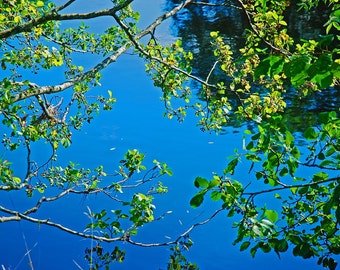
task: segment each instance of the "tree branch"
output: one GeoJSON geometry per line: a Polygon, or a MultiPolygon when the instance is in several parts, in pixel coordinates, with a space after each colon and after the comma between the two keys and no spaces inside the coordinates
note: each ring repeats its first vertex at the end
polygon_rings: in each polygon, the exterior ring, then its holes
{"type": "Polygon", "coordinates": [[[340,176],[336,176],[338,177],[335,177],[320,181],[306,183],[302,184],[292,185],[287,185],[275,188],[269,189],[253,192],[245,192],[241,194],[249,196],[254,197],[258,195],[266,193],[270,193],[276,191],[287,189],[304,187],[308,187],[314,185],[322,184],[324,183],[336,181],[340,180],[340,176]]]}
{"type": "Polygon", "coordinates": [[[25,32],[30,32],[35,27],[45,23],[49,21],[54,21],[77,20],[84,20],[107,16],[111,16],[122,9],[126,7],[134,1],[132,0],[127,0],[121,4],[110,9],[109,9],[81,14],[80,13],[66,14],[58,14],[58,11],[66,7],[74,1],[69,1],[64,5],[58,8],[51,10],[49,13],[38,18],[34,18],[27,22],[22,24],[5,30],[0,33],[0,39],[5,39],[17,34],[25,32]]]}
{"type": "Polygon", "coordinates": [[[172,11],[167,12],[160,16],[151,24],[138,34],[128,41],[115,52],[103,60],[98,64],[83,74],[79,75],[72,79],[58,85],[52,86],[40,86],[32,83],[28,86],[32,87],[29,90],[23,91],[16,95],[13,99],[14,103],[27,98],[38,95],[43,94],[49,94],[61,92],[73,86],[77,83],[83,81],[87,78],[94,77],[95,74],[104,69],[109,65],[117,60],[119,56],[125,52],[133,45],[136,40],[138,40],[147,35],[155,29],[165,20],[172,16],[193,0],[187,0],[187,1],[171,10],[172,11]]]}
{"type": "Polygon", "coordinates": [[[215,217],[222,211],[225,209],[223,208],[217,210],[209,217],[205,220],[201,222],[196,223],[192,225],[184,232],[175,239],[176,240],[166,242],[154,243],[148,243],[136,242],[131,239],[128,235],[123,235],[119,237],[111,238],[99,236],[92,234],[83,233],[69,228],[58,223],[53,222],[48,219],[40,219],[31,217],[24,213],[20,213],[20,212],[8,209],[0,205],[0,211],[13,215],[9,217],[0,217],[0,222],[11,221],[19,221],[24,220],[41,225],[42,224],[53,227],[55,227],[70,234],[84,238],[96,240],[106,242],[112,242],[123,241],[137,246],[144,247],[154,247],[167,246],[175,244],[179,242],[182,238],[186,236],[197,227],[204,225],[211,221],[215,217]]]}
{"type": "Polygon", "coordinates": [[[150,247],[169,246],[178,243],[182,238],[186,236],[197,227],[200,226],[207,224],[209,222],[221,212],[226,209],[222,208],[217,210],[212,214],[212,215],[205,220],[201,222],[196,223],[192,225],[184,232],[175,239],[176,240],[160,243],[153,243],[147,244],[139,242],[134,242],[133,240],[129,239],[126,240],[127,242],[132,244],[135,245],[143,247],[150,247]]]}

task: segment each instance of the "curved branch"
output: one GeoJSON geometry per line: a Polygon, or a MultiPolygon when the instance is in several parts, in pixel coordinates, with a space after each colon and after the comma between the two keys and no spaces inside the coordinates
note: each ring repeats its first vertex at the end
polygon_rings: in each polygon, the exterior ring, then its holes
{"type": "Polygon", "coordinates": [[[179,242],[182,238],[186,236],[197,227],[204,225],[209,222],[221,212],[224,208],[217,210],[209,217],[205,220],[201,222],[196,223],[191,226],[184,232],[175,239],[176,240],[166,242],[158,243],[149,243],[135,242],[127,235],[119,236],[121,237],[110,238],[99,236],[92,234],[83,233],[64,226],[61,224],[53,222],[48,219],[42,219],[34,218],[22,213],[5,208],[2,206],[0,206],[0,211],[13,215],[9,217],[0,217],[0,222],[9,221],[16,221],[25,220],[31,222],[36,223],[40,225],[43,224],[48,226],[55,227],[63,231],[83,238],[92,239],[105,242],[112,242],[123,241],[137,246],[144,247],[154,247],[167,246],[175,244],[179,242]]]}
{"type": "Polygon", "coordinates": [[[209,222],[221,212],[226,209],[222,208],[219,208],[221,209],[216,210],[212,215],[205,220],[201,222],[196,223],[192,225],[184,232],[175,239],[176,240],[160,243],[153,243],[147,244],[139,242],[134,242],[133,240],[129,239],[128,239],[125,241],[131,244],[143,247],[152,247],[167,246],[175,244],[179,242],[182,238],[186,236],[197,227],[200,226],[207,224],[209,222]]]}
{"type": "Polygon", "coordinates": [[[124,240],[123,237],[109,238],[98,236],[96,236],[92,234],[83,233],[69,228],[58,223],[53,222],[48,219],[40,219],[31,217],[22,213],[5,208],[2,206],[0,206],[0,211],[10,214],[17,217],[15,220],[17,221],[24,220],[39,224],[42,224],[57,228],[68,233],[84,238],[88,238],[97,240],[101,241],[110,242],[120,241],[124,240]]]}
{"type": "Polygon", "coordinates": [[[0,39],[5,39],[17,34],[25,32],[29,32],[35,27],[50,21],[78,20],[90,19],[107,16],[111,16],[117,12],[131,4],[133,0],[127,0],[121,4],[110,9],[81,14],[80,13],[68,14],[58,14],[58,11],[62,10],[74,1],[70,1],[63,5],[58,8],[51,10],[49,13],[38,18],[34,18],[27,22],[5,30],[0,33],[0,39]]]}
{"type": "Polygon", "coordinates": [[[336,181],[340,180],[340,176],[338,176],[336,177],[330,178],[325,180],[307,183],[303,184],[293,185],[287,185],[275,188],[269,189],[253,192],[246,192],[242,193],[242,195],[251,196],[249,197],[254,197],[261,194],[274,192],[275,191],[283,190],[292,188],[296,188],[307,187],[320,184],[336,181]]]}

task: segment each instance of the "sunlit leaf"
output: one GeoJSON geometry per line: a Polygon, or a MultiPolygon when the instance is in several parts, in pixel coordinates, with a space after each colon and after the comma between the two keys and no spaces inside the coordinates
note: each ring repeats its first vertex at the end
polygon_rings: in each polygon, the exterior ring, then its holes
{"type": "Polygon", "coordinates": [[[279,216],[277,212],[273,210],[266,210],[265,212],[265,216],[273,223],[275,223],[278,219],[279,216]]]}

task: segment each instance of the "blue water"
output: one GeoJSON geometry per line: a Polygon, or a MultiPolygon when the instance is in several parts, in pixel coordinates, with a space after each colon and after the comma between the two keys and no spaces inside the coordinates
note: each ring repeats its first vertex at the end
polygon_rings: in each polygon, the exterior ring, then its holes
{"type": "MultiPolygon", "coordinates": [[[[196,191],[193,181],[196,176],[211,177],[212,172],[221,172],[228,162],[227,156],[232,155],[234,149],[242,147],[242,133],[235,133],[230,128],[226,135],[220,136],[201,131],[196,126],[196,119],[189,117],[182,123],[163,118],[164,108],[160,100],[161,94],[160,90],[153,87],[151,80],[144,74],[144,63],[130,55],[124,55],[118,62],[104,72],[102,87],[94,90],[94,93],[110,89],[118,100],[111,112],[102,112],[91,125],[87,125],[79,132],[74,134],[72,147],[59,153],[60,163],[67,163],[70,159],[84,167],[94,168],[99,165],[103,165],[107,171],[114,171],[126,150],[136,148],[146,155],[146,165],[151,165],[153,159],[167,162],[174,172],[174,177],[162,177],[163,183],[169,187],[169,193],[156,199],[156,213],[160,215],[170,210],[174,212],[165,219],[143,228],[137,237],[138,240],[148,242],[163,242],[173,238],[184,231],[192,224],[203,220],[218,208],[218,204],[207,201],[199,209],[192,209],[189,205],[189,201],[196,191]]],[[[29,269],[30,257],[35,269],[87,269],[87,264],[84,258],[84,248],[91,246],[91,241],[63,233],[57,229],[25,222],[1,223],[0,238],[2,242],[0,249],[0,264],[7,269],[29,269]]],[[[313,260],[304,260],[285,254],[280,261],[274,253],[264,254],[259,252],[254,260],[247,252],[239,253],[238,248],[231,245],[237,233],[231,228],[233,220],[228,220],[225,213],[221,213],[213,221],[190,234],[195,244],[187,255],[189,260],[196,262],[201,269],[295,269],[319,269],[313,260]]],[[[52,217],[54,221],[64,223],[72,228],[82,230],[90,221],[86,214],[89,206],[92,211],[99,211],[104,208],[114,207],[111,201],[100,196],[86,197],[76,197],[70,194],[59,202],[43,205],[39,214],[45,218],[52,217]]],[[[128,251],[124,264],[116,264],[111,269],[165,269],[169,253],[168,248],[142,248],[119,244],[128,251]]],[[[23,209],[34,204],[34,196],[30,202],[18,193],[3,193],[0,201],[16,208],[23,209]]],[[[158,1],[152,1],[148,9],[148,18],[159,13],[158,1]]],[[[43,155],[43,148],[37,148],[39,155],[43,155]]],[[[112,249],[115,244],[103,245],[112,249]]],[[[164,32],[164,36],[168,36],[169,32],[164,32]]]]}

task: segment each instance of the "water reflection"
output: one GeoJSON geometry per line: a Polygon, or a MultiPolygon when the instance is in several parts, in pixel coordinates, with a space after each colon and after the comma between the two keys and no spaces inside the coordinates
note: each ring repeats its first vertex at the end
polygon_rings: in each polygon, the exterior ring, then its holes
{"type": "MultiPolygon", "coordinates": [[[[231,0],[227,6],[225,1],[215,0],[204,5],[192,4],[188,6],[186,10],[176,15],[173,21],[173,27],[174,35],[182,39],[184,47],[194,53],[193,72],[198,76],[202,78],[206,78],[216,59],[213,55],[210,42],[211,42],[210,31],[218,31],[224,36],[226,44],[227,42],[237,57],[238,51],[244,44],[246,30],[249,26],[247,19],[237,4],[232,4],[231,0]]],[[[286,111],[286,117],[292,126],[294,131],[300,132],[307,126],[316,124],[317,117],[317,113],[321,111],[326,111],[337,110],[340,99],[340,95],[338,89],[334,88],[326,89],[322,91],[313,93],[307,97],[301,97],[294,88],[287,87],[287,99],[288,107],[286,111]]],[[[325,34],[323,26],[328,19],[329,9],[326,5],[322,5],[308,12],[299,9],[295,0],[287,9],[285,13],[285,18],[288,23],[288,32],[295,40],[306,39],[319,39],[321,34],[325,34]]],[[[226,80],[225,76],[217,71],[209,78],[217,81],[226,80]]],[[[237,99],[229,93],[228,97],[233,107],[239,105],[237,99]]],[[[180,2],[179,0],[169,0],[166,7],[169,9],[180,2]]],[[[229,125],[234,126],[241,125],[236,119],[231,119],[229,125]]],[[[198,85],[192,84],[193,88],[199,89],[198,85]]]]}

